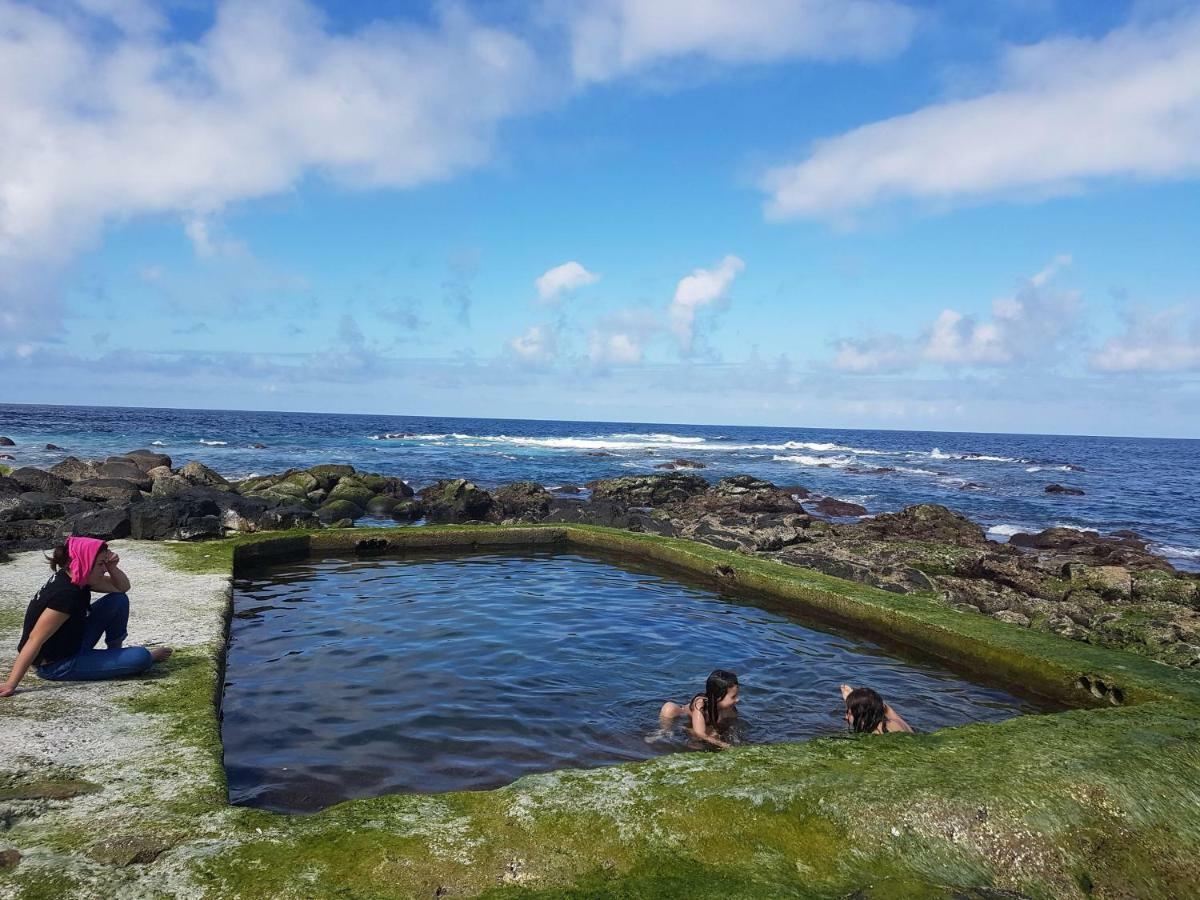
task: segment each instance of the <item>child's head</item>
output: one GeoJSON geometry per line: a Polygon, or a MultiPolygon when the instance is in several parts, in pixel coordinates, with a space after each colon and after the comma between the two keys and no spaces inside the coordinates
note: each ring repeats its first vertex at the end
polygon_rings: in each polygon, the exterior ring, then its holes
{"type": "Polygon", "coordinates": [[[706,704],[705,708],[706,718],[715,724],[721,710],[726,710],[734,708],[738,702],[740,692],[738,678],[735,673],[725,670],[718,669],[713,671],[708,677],[705,688],[706,704]]]}
{"type": "Polygon", "coordinates": [[[853,732],[873,733],[886,720],[886,707],[882,697],[871,688],[856,688],[845,697],[845,720],[853,732]]]}

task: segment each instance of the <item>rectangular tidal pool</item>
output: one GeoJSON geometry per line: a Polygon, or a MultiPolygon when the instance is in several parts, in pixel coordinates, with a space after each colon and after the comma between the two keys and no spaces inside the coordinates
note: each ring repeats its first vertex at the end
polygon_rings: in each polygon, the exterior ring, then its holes
{"type": "Polygon", "coordinates": [[[845,732],[839,684],[874,687],[918,731],[1056,709],[1042,701],[974,683],[928,659],[788,613],[783,603],[733,595],[660,568],[593,553],[531,551],[517,553],[425,554],[391,558],[323,558],[261,567],[236,578],[222,710],[224,754],[231,803],[289,812],[314,811],[347,799],[407,792],[428,793],[498,787],[529,773],[612,764],[702,748],[682,724],[661,728],[658,712],[664,700],[689,701],[715,667],[736,671],[741,683],[739,715],[724,737],[735,745],[786,742],[845,732]]]}

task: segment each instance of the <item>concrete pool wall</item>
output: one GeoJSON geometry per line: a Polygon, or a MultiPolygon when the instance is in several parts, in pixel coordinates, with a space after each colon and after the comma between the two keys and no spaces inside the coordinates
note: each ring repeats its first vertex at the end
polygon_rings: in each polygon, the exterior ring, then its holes
{"type": "MultiPolygon", "coordinates": [[[[0,722],[10,769],[0,780],[0,897],[139,896],[283,897],[607,896],[612,897],[1000,897],[1005,890],[1032,897],[1183,897],[1200,876],[1200,677],[1146,660],[947,609],[921,597],[899,595],[681,540],[580,526],[457,526],[256,535],[206,544],[130,549],[171,565],[177,581],[213,595],[187,616],[197,634],[158,677],[69,696],[107,698],[112,713],[74,720],[78,712],[39,688],[0,703],[0,722]],[[308,817],[276,814],[226,805],[216,708],[233,569],[255,561],[331,553],[401,553],[408,549],[515,547],[533,544],[599,549],[653,561],[792,602],[807,611],[895,639],[961,667],[1012,682],[1080,709],[917,735],[865,736],[664,757],[650,762],[534,775],[497,790],[437,795],[398,795],[348,802],[308,817]],[[29,737],[58,727],[98,742],[114,728],[143,747],[113,761],[35,752],[29,737]]],[[[134,599],[143,608],[177,613],[182,597],[149,588],[134,599]]],[[[28,599],[4,596],[4,614],[28,599]]]]}

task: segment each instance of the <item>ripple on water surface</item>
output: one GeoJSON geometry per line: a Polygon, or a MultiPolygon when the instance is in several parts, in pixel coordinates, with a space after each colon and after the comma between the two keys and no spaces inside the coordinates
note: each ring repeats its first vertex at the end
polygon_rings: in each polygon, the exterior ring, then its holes
{"type": "Polygon", "coordinates": [[[665,698],[687,702],[716,666],[737,671],[743,684],[740,715],[727,737],[735,743],[794,741],[844,730],[837,686],[844,681],[876,687],[919,731],[974,721],[994,721],[1045,707],[997,689],[974,684],[925,660],[904,657],[860,637],[837,633],[638,564],[570,553],[535,552],[517,555],[425,555],[394,559],[329,559],[272,566],[237,580],[223,708],[223,735],[231,801],[285,811],[310,811],[350,798],[397,792],[434,792],[502,786],[527,773],[608,764],[699,748],[681,725],[662,732],[656,715],[665,698]]]}

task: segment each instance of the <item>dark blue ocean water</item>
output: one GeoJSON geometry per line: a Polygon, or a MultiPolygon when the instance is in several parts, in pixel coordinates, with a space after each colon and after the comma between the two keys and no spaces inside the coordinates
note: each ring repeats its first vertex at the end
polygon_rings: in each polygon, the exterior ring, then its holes
{"type": "Polygon", "coordinates": [[[994,538],[1055,525],[1138,531],[1179,567],[1200,569],[1200,442],[1196,440],[579,422],[256,412],[0,405],[0,434],[17,441],[10,464],[50,465],[67,455],[100,456],[152,445],[171,455],[177,464],[195,458],[232,477],[328,462],[348,463],[365,470],[403,477],[416,487],[442,477],[467,477],[486,487],[517,480],[533,480],[551,486],[625,474],[655,472],[655,465],[680,456],[703,462],[709,479],[746,472],[783,485],[799,484],[819,493],[861,503],[874,513],[922,502],[941,503],[982,523],[994,538]],[[1078,487],[1086,493],[1077,497],[1045,494],[1044,487],[1053,482],[1078,487]],[[43,450],[47,442],[62,446],[66,452],[43,450]]]}

